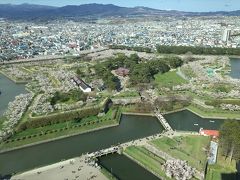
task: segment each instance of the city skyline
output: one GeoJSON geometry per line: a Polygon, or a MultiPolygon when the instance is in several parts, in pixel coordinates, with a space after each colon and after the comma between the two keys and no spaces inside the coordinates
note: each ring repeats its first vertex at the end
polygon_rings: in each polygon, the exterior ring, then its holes
{"type": "Polygon", "coordinates": [[[1,4],[24,4],[22,3],[36,4],[54,6],[76,5],[87,4],[91,3],[110,4],[126,7],[144,6],[146,7],[165,10],[174,10],[187,11],[198,12],[219,11],[230,11],[239,10],[240,8],[240,1],[238,0],[203,0],[199,1],[195,0],[173,0],[169,1],[165,0],[148,0],[150,1],[142,0],[131,1],[117,0],[97,0],[99,1],[93,0],[80,0],[82,1],[76,0],[61,1],[57,0],[35,0],[34,3],[30,0],[1,0],[1,4]]]}

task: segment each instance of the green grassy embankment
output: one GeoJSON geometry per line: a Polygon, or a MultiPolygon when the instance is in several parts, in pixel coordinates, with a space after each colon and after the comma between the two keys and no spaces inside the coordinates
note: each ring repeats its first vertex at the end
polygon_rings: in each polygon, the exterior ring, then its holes
{"type": "Polygon", "coordinates": [[[175,158],[188,161],[189,165],[196,168],[197,169],[202,172],[204,171],[207,160],[207,154],[206,149],[207,151],[210,142],[210,138],[209,137],[199,136],[182,136],[178,137],[174,137],[173,139],[166,137],[161,138],[156,140],[154,140],[150,143],[160,150],[165,152],[175,158]]]}
{"type": "Polygon", "coordinates": [[[113,118],[113,112],[115,110],[110,109],[106,115],[102,117],[92,116],[85,118],[84,118],[79,121],[69,121],[61,123],[54,124],[47,126],[37,128],[27,129],[24,131],[17,133],[12,137],[0,145],[0,149],[4,150],[5,149],[9,149],[27,145],[40,142],[53,140],[57,138],[62,138],[68,136],[70,136],[100,129],[109,127],[116,126],[118,125],[121,117],[121,112],[119,111],[116,112],[115,118],[113,118]]]}
{"type": "Polygon", "coordinates": [[[160,73],[154,76],[155,80],[155,82],[158,86],[165,87],[170,87],[183,84],[186,83],[187,83],[187,81],[181,77],[175,72],[177,71],[169,71],[169,72],[162,74],[160,73]]]}
{"type": "Polygon", "coordinates": [[[148,170],[159,177],[163,177],[163,178],[168,180],[169,178],[165,174],[161,167],[164,163],[165,161],[161,158],[152,153],[143,147],[139,147],[131,146],[125,149],[124,153],[126,155],[148,170]]]}
{"type": "Polygon", "coordinates": [[[216,108],[212,109],[207,109],[197,105],[191,105],[187,107],[187,109],[200,116],[204,118],[214,118],[231,119],[240,119],[240,113],[236,111],[237,112],[233,112],[225,110],[221,110],[216,108]]]}

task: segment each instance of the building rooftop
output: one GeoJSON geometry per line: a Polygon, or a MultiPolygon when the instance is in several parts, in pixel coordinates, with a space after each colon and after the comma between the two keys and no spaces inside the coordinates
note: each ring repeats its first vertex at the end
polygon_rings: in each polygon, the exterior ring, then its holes
{"type": "Polygon", "coordinates": [[[215,130],[205,130],[201,128],[200,130],[200,134],[203,135],[217,137],[219,137],[219,131],[215,130]]]}

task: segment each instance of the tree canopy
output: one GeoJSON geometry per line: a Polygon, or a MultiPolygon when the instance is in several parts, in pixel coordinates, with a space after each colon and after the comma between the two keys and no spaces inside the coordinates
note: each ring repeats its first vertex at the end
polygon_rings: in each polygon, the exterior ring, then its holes
{"type": "Polygon", "coordinates": [[[96,75],[100,77],[104,82],[107,88],[111,89],[112,90],[118,89],[119,85],[119,79],[111,73],[111,71],[120,68],[118,67],[123,67],[129,69],[131,72],[139,62],[140,60],[139,56],[137,54],[133,54],[128,57],[124,54],[119,53],[117,56],[118,57],[108,59],[108,60],[101,63],[96,64],[95,67],[96,75]]]}
{"type": "Polygon", "coordinates": [[[130,73],[130,80],[132,84],[144,83],[148,83],[153,79],[155,74],[160,73],[164,73],[169,71],[170,70],[169,66],[164,63],[163,61],[158,60],[154,60],[152,61],[144,62],[135,66],[133,70],[130,73]]]}
{"type": "Polygon", "coordinates": [[[191,52],[192,54],[215,55],[240,55],[240,48],[230,48],[212,47],[203,47],[197,46],[199,47],[185,46],[171,46],[159,45],[156,47],[158,53],[171,54],[185,54],[191,52]]]}
{"type": "Polygon", "coordinates": [[[118,82],[118,78],[114,76],[111,72],[111,71],[120,68],[118,67],[123,67],[128,69],[130,70],[130,74],[129,75],[131,84],[135,85],[141,83],[148,83],[155,78],[154,77],[155,74],[168,72],[171,68],[176,68],[182,65],[183,63],[182,59],[178,57],[174,56],[169,56],[164,58],[147,61],[141,60],[139,56],[136,54],[131,54],[129,57],[124,54],[119,53],[117,57],[111,58],[106,61],[99,63],[95,66],[96,75],[102,78],[106,86],[112,90],[117,88],[118,82]]]}
{"type": "Polygon", "coordinates": [[[138,46],[132,47],[121,45],[110,45],[109,48],[112,49],[117,49],[126,50],[130,50],[134,51],[141,52],[151,53],[152,51],[152,49],[148,47],[144,47],[138,46]]]}
{"type": "Polygon", "coordinates": [[[85,95],[81,90],[72,90],[67,93],[61,92],[58,91],[54,93],[54,95],[50,100],[50,104],[54,106],[55,104],[59,103],[63,103],[69,101],[71,98],[74,101],[86,101],[87,97],[86,93],[85,95]]]}
{"type": "Polygon", "coordinates": [[[223,150],[222,154],[223,153],[226,156],[230,156],[231,159],[240,160],[240,122],[236,120],[228,120],[226,121],[225,121],[220,130],[220,144],[223,150]]]}

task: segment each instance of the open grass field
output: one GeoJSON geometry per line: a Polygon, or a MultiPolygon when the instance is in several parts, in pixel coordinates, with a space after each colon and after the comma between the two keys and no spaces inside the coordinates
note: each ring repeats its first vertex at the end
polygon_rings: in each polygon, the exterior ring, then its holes
{"type": "Polygon", "coordinates": [[[188,82],[185,80],[176,73],[176,71],[169,71],[169,72],[162,74],[160,73],[154,76],[155,80],[155,82],[158,86],[165,87],[171,87],[176,85],[180,85],[188,82]]]}
{"type": "Polygon", "coordinates": [[[167,177],[164,172],[161,168],[162,164],[164,164],[164,160],[157,156],[153,154],[147,150],[143,147],[139,147],[131,146],[125,149],[124,153],[131,157],[135,160],[140,164],[151,172],[153,172],[159,176],[164,178],[165,179],[171,179],[167,177]]]}
{"type": "Polygon", "coordinates": [[[220,147],[217,158],[217,163],[213,165],[209,165],[207,171],[206,180],[218,180],[222,179],[222,174],[233,174],[232,176],[227,178],[228,179],[233,179],[235,178],[234,175],[236,171],[236,161],[232,160],[231,162],[229,158],[225,159],[226,158],[221,155],[221,149],[220,147]]]}
{"type": "Polygon", "coordinates": [[[207,155],[206,150],[208,147],[210,142],[210,138],[209,137],[199,136],[182,136],[180,137],[176,137],[172,139],[167,137],[162,138],[152,141],[151,144],[162,151],[163,151],[174,157],[178,159],[185,160],[193,167],[197,168],[198,170],[203,172],[204,170],[207,159],[207,155]]]}

